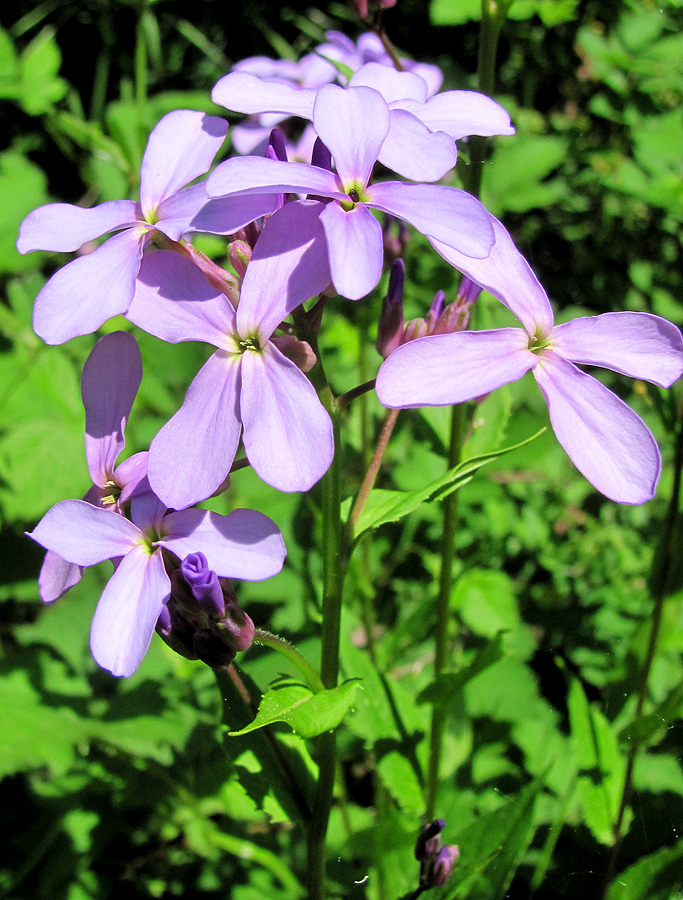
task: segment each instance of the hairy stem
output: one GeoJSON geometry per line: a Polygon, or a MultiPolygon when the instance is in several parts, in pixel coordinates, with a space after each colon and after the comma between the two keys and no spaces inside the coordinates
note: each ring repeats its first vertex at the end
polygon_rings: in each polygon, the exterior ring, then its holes
{"type": "Polygon", "coordinates": [[[389,409],[385,418],[377,445],[350,514],[349,521],[352,533],[376,480],[382,460],[398,416],[399,409],[389,409]]]}
{"type": "Polygon", "coordinates": [[[323,683],[315,670],[295,647],[285,639],[266,631],[256,629],[254,636],[254,642],[275,650],[288,659],[301,673],[309,687],[316,693],[325,689],[323,683]]]}

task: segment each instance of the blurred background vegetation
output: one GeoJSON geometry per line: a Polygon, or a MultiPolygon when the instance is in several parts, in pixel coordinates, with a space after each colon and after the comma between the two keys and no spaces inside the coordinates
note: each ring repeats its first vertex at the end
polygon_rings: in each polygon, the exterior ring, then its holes
{"type": "MultiPolygon", "coordinates": [[[[4,5],[0,35],[0,283],[0,804],[6,824],[0,867],[0,898],[43,900],[134,898],[298,898],[304,852],[290,797],[269,771],[261,778],[257,747],[246,737],[221,744],[219,698],[210,671],[173,655],[156,640],[137,675],[122,682],[97,669],[87,653],[89,622],[108,570],[93,568],[69,597],[46,610],[36,595],[42,550],[23,536],[55,501],[82,495],[88,485],[78,379],[93,336],[48,349],[31,331],[32,300],[60,260],[49,254],[16,254],[18,224],[37,205],[56,200],[86,205],[136,195],[140,163],[150,129],[170,109],[191,108],[226,114],[210,102],[210,88],[238,59],[255,54],[299,58],[334,28],[356,38],[360,27],[345,4],[181,2],[48,2],[4,5]]],[[[532,444],[495,462],[462,490],[456,581],[453,592],[453,665],[467,673],[446,697],[450,717],[439,814],[449,821],[445,839],[461,846],[461,873],[442,898],[598,898],[611,851],[629,751],[637,741],[634,812],[608,900],[672,900],[683,896],[683,675],[683,590],[671,583],[645,716],[633,722],[639,674],[645,657],[653,604],[649,571],[672,483],[666,465],[657,498],[645,507],[623,508],[603,499],[574,471],[549,431],[532,444]]],[[[482,202],[509,227],[563,318],[593,312],[646,309],[683,324],[683,1],[516,0],[501,35],[495,96],[510,112],[518,134],[494,141],[483,179],[482,202]]],[[[363,676],[363,691],[342,735],[344,801],[332,815],[330,874],[341,897],[394,900],[417,882],[411,848],[423,809],[420,776],[428,724],[433,586],[438,567],[439,507],[428,504],[402,523],[379,528],[361,547],[348,575],[343,660],[345,676],[363,676]]],[[[240,585],[240,598],[257,625],[285,634],[316,662],[320,564],[316,499],[278,494],[245,469],[214,508],[247,505],[271,515],[285,534],[290,556],[284,573],[268,583],[240,585]]],[[[384,17],[388,34],[404,54],[441,65],[447,88],[475,87],[479,0],[400,0],[384,17]]],[[[146,375],[127,431],[129,453],[142,449],[177,408],[207,349],[193,345],[168,346],[139,334],[146,375]]],[[[381,290],[372,301],[330,309],[323,342],[327,368],[339,393],[372,376],[380,361],[372,350],[381,290]]],[[[442,473],[448,411],[433,410],[400,416],[381,486],[411,491],[442,473]]],[[[530,379],[496,393],[479,405],[466,451],[469,456],[523,439],[548,422],[544,403],[530,379]]],[[[417,236],[407,247],[407,314],[423,315],[437,288],[454,298],[454,272],[417,236]]],[[[669,464],[679,397],[609,373],[599,376],[646,418],[669,464]]],[[[348,466],[357,488],[368,448],[363,435],[378,432],[383,410],[371,399],[353,409],[346,432],[348,466]]],[[[241,662],[262,691],[286,666],[255,647],[241,662]]],[[[312,765],[302,740],[284,728],[277,735],[305,774],[312,765]]],[[[508,323],[501,305],[482,297],[476,327],[508,323]]],[[[205,238],[200,247],[220,259],[223,242],[205,238]]]]}

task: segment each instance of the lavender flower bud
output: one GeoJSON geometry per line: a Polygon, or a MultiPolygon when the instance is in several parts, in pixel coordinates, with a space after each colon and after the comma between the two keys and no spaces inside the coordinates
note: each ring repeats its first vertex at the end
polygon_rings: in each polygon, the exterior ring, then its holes
{"type": "Polygon", "coordinates": [[[447,845],[440,848],[436,856],[433,867],[432,874],[434,886],[444,886],[448,880],[457,863],[459,856],[459,850],[457,846],[453,845],[447,845]]]}
{"type": "Polygon", "coordinates": [[[419,861],[426,861],[436,853],[440,842],[439,835],[447,823],[442,819],[436,819],[424,826],[421,831],[418,837],[415,848],[415,858],[419,861]]]}
{"type": "Polygon", "coordinates": [[[266,150],[266,157],[271,159],[288,162],[284,133],[277,127],[272,129],[269,140],[269,144],[266,150]]]}
{"type": "Polygon", "coordinates": [[[209,569],[207,560],[203,553],[191,553],[181,563],[180,570],[191,590],[193,596],[200,604],[207,615],[214,617],[222,617],[225,613],[225,605],[222,591],[217,575],[213,570],[209,569]]]}
{"type": "Polygon", "coordinates": [[[399,258],[392,265],[390,272],[389,285],[387,294],[383,301],[378,324],[378,334],[376,346],[378,352],[385,360],[402,341],[404,324],[403,315],[403,294],[405,275],[405,267],[403,260],[399,258]]]}
{"type": "Polygon", "coordinates": [[[466,276],[464,276],[457,293],[456,302],[462,303],[471,306],[478,298],[482,290],[481,286],[472,281],[466,276]]]}
{"type": "Polygon", "coordinates": [[[243,278],[246,272],[246,269],[252,255],[253,249],[246,241],[240,240],[234,240],[229,246],[229,259],[231,264],[240,278],[243,278]]]}
{"type": "Polygon", "coordinates": [[[309,372],[317,362],[317,358],[313,350],[307,342],[299,340],[292,335],[284,335],[271,338],[272,343],[303,372],[309,372]]]}
{"type": "Polygon", "coordinates": [[[331,171],[332,169],[332,158],[329,150],[319,137],[317,137],[314,144],[311,156],[311,165],[331,171]]]}

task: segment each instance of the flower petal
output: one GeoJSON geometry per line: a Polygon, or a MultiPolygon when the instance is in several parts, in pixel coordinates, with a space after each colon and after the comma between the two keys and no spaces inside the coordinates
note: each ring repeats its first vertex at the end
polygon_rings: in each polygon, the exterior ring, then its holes
{"type": "Polygon", "coordinates": [[[359,204],[353,209],[347,212],[337,203],[329,203],[323,210],[320,217],[327,240],[331,278],[336,290],[340,295],[352,300],[357,300],[367,295],[377,284],[381,275],[384,251],[381,225],[365,205],[359,204]]]}
{"type": "Polygon", "coordinates": [[[150,553],[146,547],[136,546],[125,556],[110,579],[100,599],[92,622],[90,644],[93,655],[97,663],[117,676],[130,676],[135,672],[147,652],[159,614],[170,596],[170,581],[165,571],[161,552],[150,553]]]}
{"type": "Polygon", "coordinates": [[[372,88],[379,92],[389,105],[394,101],[411,100],[422,103],[426,101],[428,93],[427,85],[423,78],[413,72],[403,71],[398,71],[394,68],[375,62],[368,62],[355,72],[348,83],[350,87],[364,86],[372,88]]]}
{"type": "Polygon", "coordinates": [[[667,388],[683,374],[683,338],[680,331],[675,325],[660,317],[646,313],[634,312],[615,312],[592,317],[582,317],[556,327],[552,333],[552,348],[565,357],[575,362],[608,368],[634,378],[643,379],[667,388]]]}
{"type": "Polygon", "coordinates": [[[119,498],[119,506],[133,497],[150,490],[149,484],[147,480],[147,471],[148,451],[141,451],[124,460],[114,471],[114,479],[117,485],[122,488],[119,498]]]}
{"type": "Polygon", "coordinates": [[[559,441],[576,467],[600,492],[616,502],[638,504],[651,499],[655,491],[661,468],[661,459],[655,439],[643,421],[624,402],[595,379],[584,373],[556,353],[543,351],[534,374],[548,405],[551,423],[559,441]]]}
{"type": "Polygon", "coordinates": [[[47,512],[29,536],[46,548],[57,553],[67,561],[86,566],[119,556],[123,556],[142,539],[140,530],[121,515],[92,505],[82,500],[66,500],[58,503],[47,512]]]}
{"type": "Polygon", "coordinates": [[[81,580],[83,572],[83,567],[66,561],[55,552],[48,549],[41,569],[38,581],[41,599],[46,603],[51,603],[59,599],[81,580]]]}
{"type": "Polygon", "coordinates": [[[317,201],[294,201],[286,204],[270,218],[257,242],[243,280],[236,318],[239,335],[246,336],[256,333],[263,347],[274,330],[293,309],[325,289],[331,281],[326,238],[319,216],[326,206],[317,201]]]}
{"type": "Polygon", "coordinates": [[[438,94],[419,107],[415,102],[402,103],[401,106],[415,114],[431,131],[443,131],[455,140],[472,135],[490,136],[515,134],[515,130],[510,121],[510,116],[502,106],[484,94],[471,91],[447,91],[438,94]]]}
{"type": "Polygon", "coordinates": [[[234,71],[221,78],[214,87],[211,95],[213,102],[235,112],[250,114],[269,113],[285,113],[305,119],[311,120],[316,91],[312,89],[299,88],[281,81],[268,81],[244,71],[234,71]]]}
{"type": "Polygon", "coordinates": [[[379,155],[379,161],[386,167],[411,180],[422,182],[436,182],[455,166],[457,159],[457,151],[453,139],[442,132],[433,133],[413,114],[402,109],[392,109],[390,113],[390,130],[379,155]]]}
{"type": "Polygon", "coordinates": [[[231,196],[224,199],[213,199],[206,201],[202,207],[192,219],[187,233],[194,232],[206,232],[214,234],[232,234],[254,221],[279,209],[282,203],[282,194],[274,193],[272,194],[249,194],[241,196],[231,196]]]}
{"type": "Polygon", "coordinates": [[[221,486],[229,472],[238,446],[241,427],[239,416],[239,385],[241,356],[219,351],[210,357],[190,385],[181,408],[160,431],[152,441],[148,459],[148,476],[152,489],[168,508],[181,509],[210,496],[221,486]]]}
{"type": "Polygon", "coordinates": [[[131,228],[110,238],[93,253],[77,258],[56,272],[40,292],[35,302],[33,317],[34,331],[49,344],[60,344],[74,337],[94,332],[110,318],[126,312],[134,294],[135,282],[142,254],[144,231],[139,228],[131,228]]]}
{"type": "Polygon", "coordinates": [[[141,170],[141,206],[146,220],[150,222],[162,202],[208,170],[216,154],[223,144],[228,126],[224,120],[197,111],[176,110],[163,117],[152,131],[144,155],[141,170]]]}
{"type": "Polygon", "coordinates": [[[332,153],[339,176],[346,189],[353,187],[365,187],[369,181],[373,168],[389,130],[389,110],[386,101],[377,91],[367,87],[345,88],[335,85],[326,85],[318,90],[313,112],[313,124],[320,138],[332,153]]]}
{"type": "Polygon", "coordinates": [[[504,226],[494,216],[488,216],[496,239],[488,258],[474,259],[439,241],[431,240],[432,245],[443,258],[474,282],[486,290],[508,307],[524,326],[530,336],[537,335],[548,336],[553,327],[553,312],[546,293],[526,260],[518,250],[504,226]]]}
{"type": "Polygon", "coordinates": [[[126,315],[128,319],[140,328],[169,343],[178,343],[184,341],[202,341],[223,349],[234,347],[229,335],[235,330],[235,312],[227,298],[209,283],[198,267],[185,257],[172,251],[157,250],[143,257],[135,287],[135,294],[126,315]]]}
{"type": "Polygon", "coordinates": [[[47,204],[32,211],[22,222],[16,247],[22,254],[35,250],[61,251],[65,252],[76,251],[87,242],[115,230],[136,224],[138,220],[135,201],[126,200],[106,202],[91,208],[85,208],[63,203],[47,204]]]}
{"type": "Polygon", "coordinates": [[[273,345],[269,343],[261,353],[245,352],[242,364],[242,389],[240,401],[244,431],[243,442],[249,462],[260,477],[269,484],[281,491],[306,491],[318,481],[330,466],[335,451],[331,419],[320,402],[314,388],[304,374],[273,345]]]}
{"type": "Polygon", "coordinates": [[[248,580],[262,580],[278,573],[281,569],[286,553],[284,542],[277,526],[267,517],[258,512],[247,509],[236,510],[226,516],[198,509],[189,509],[169,514],[163,519],[167,535],[157,543],[166,547],[182,559],[190,553],[201,552],[206,556],[209,566],[220,576],[248,580]]]}
{"type": "Polygon", "coordinates": [[[249,193],[302,193],[319,195],[348,201],[348,196],[344,193],[338,178],[334,173],[305,163],[287,162],[262,157],[232,157],[219,165],[209,177],[207,184],[207,192],[210,197],[233,196],[245,195],[249,193]]]}
{"type": "Polygon", "coordinates": [[[84,365],[81,382],[81,395],[85,410],[86,432],[85,436],[86,454],[89,471],[94,484],[101,487],[112,478],[115,462],[125,445],[124,429],[142,379],[142,364],[140,352],[136,340],[132,335],[119,331],[104,336],[95,345],[84,365]]]}
{"type": "Polygon", "coordinates": [[[505,328],[491,331],[462,332],[428,336],[411,341],[397,348],[380,367],[376,382],[376,391],[381,404],[394,408],[408,408],[450,405],[467,401],[483,395],[503,385],[517,380],[538,364],[538,356],[528,350],[528,337],[522,329],[505,328]]]}
{"type": "Polygon", "coordinates": [[[493,244],[493,231],[489,215],[479,201],[463,191],[443,185],[409,184],[398,182],[384,182],[371,185],[367,192],[367,202],[378,209],[403,219],[411,224],[419,231],[429,237],[456,248],[468,257],[482,258],[488,256],[493,244]]]}

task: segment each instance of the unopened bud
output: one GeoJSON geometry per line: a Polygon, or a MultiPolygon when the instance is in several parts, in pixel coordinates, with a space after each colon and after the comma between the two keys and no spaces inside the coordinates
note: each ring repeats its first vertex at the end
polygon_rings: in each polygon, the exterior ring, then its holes
{"type": "Polygon", "coordinates": [[[464,276],[457,293],[456,302],[457,302],[471,306],[478,298],[483,288],[474,282],[466,276],[464,276]]]}
{"type": "Polygon", "coordinates": [[[282,131],[276,127],[271,130],[268,146],[266,150],[266,157],[272,159],[287,162],[288,158],[287,153],[284,135],[282,131]]]}
{"type": "Polygon", "coordinates": [[[229,259],[231,264],[239,277],[243,278],[245,274],[247,266],[251,258],[254,249],[244,240],[234,240],[229,246],[229,259]]]}
{"type": "Polygon", "coordinates": [[[440,848],[436,856],[433,866],[433,881],[435,886],[441,887],[445,885],[453,871],[459,858],[459,850],[457,846],[453,845],[447,845],[440,848]]]}
{"type": "Polygon", "coordinates": [[[234,233],[234,240],[242,241],[253,249],[261,233],[261,229],[257,222],[253,222],[234,233]]]}
{"type": "Polygon", "coordinates": [[[439,835],[447,823],[442,819],[436,819],[424,826],[417,839],[414,853],[417,860],[422,862],[432,857],[438,849],[440,841],[439,835]]]}
{"type": "Polygon", "coordinates": [[[435,295],[425,320],[427,328],[427,333],[431,334],[442,311],[445,298],[444,292],[440,290],[435,295]]]}
{"type": "Polygon", "coordinates": [[[405,276],[405,266],[401,258],[394,260],[390,272],[389,285],[387,294],[383,301],[378,324],[378,333],[376,347],[379,354],[386,359],[402,341],[404,323],[403,314],[403,295],[405,276]]]}
{"type": "Polygon", "coordinates": [[[332,158],[329,150],[319,137],[317,137],[313,146],[311,157],[311,165],[330,171],[332,170],[332,158]]]}
{"type": "Polygon", "coordinates": [[[215,571],[209,568],[207,560],[203,553],[192,553],[185,557],[180,566],[180,571],[190,589],[192,595],[204,612],[211,617],[222,617],[225,613],[225,606],[222,589],[215,571]]]}
{"type": "Polygon", "coordinates": [[[307,372],[311,370],[317,362],[317,358],[313,350],[307,342],[299,340],[292,335],[283,335],[270,338],[273,344],[303,372],[307,372]]]}

